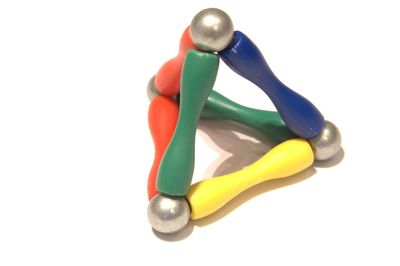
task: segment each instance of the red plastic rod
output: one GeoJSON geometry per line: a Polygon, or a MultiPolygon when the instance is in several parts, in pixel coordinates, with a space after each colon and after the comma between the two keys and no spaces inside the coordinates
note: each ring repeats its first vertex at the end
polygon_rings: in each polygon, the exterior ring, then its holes
{"type": "Polygon", "coordinates": [[[148,116],[148,121],[155,149],[154,161],[148,178],[148,196],[149,200],[158,193],[156,186],[157,173],[158,171],[160,162],[169,143],[174,133],[178,118],[179,112],[179,108],[177,103],[171,97],[163,96],[157,96],[151,103],[149,107],[148,116]]]}
{"type": "Polygon", "coordinates": [[[181,73],[184,60],[188,49],[196,49],[196,48],[191,39],[189,31],[189,27],[188,26],[182,35],[180,42],[178,55],[165,63],[159,70],[155,77],[155,84],[160,94],[168,96],[174,96],[180,92],[180,85],[181,73]]]}

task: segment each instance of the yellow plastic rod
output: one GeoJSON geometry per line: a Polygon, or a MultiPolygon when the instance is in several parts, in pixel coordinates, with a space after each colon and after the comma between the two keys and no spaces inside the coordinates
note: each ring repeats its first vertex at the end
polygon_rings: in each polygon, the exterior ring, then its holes
{"type": "Polygon", "coordinates": [[[312,165],[314,159],[314,155],[312,149],[307,141],[303,139],[292,139],[284,142],[273,148],[260,159],[254,163],[236,172],[229,174],[204,180],[192,185],[186,197],[191,207],[191,218],[195,220],[204,217],[213,213],[219,209],[232,199],[242,192],[251,187],[267,180],[282,178],[287,177],[302,171],[312,165]]]}

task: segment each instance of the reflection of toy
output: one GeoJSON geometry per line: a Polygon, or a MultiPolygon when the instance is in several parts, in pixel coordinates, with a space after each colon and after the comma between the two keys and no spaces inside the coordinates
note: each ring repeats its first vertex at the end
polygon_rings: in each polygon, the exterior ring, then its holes
{"type": "Polygon", "coordinates": [[[199,12],[193,19],[190,27],[185,30],[181,38],[178,56],[164,64],[149,84],[148,93],[152,101],[149,111],[149,123],[156,148],[155,157],[148,183],[148,191],[150,202],[148,210],[148,218],[153,228],[159,232],[170,233],[178,231],[184,227],[190,218],[198,219],[214,212],[235,196],[250,187],[266,180],[286,177],[297,173],[309,167],[314,160],[327,160],[337,154],[341,146],[341,136],[335,125],[325,120],[316,107],[305,98],[287,87],[277,79],[268,66],[260,51],[249,38],[239,31],[234,32],[232,23],[228,15],[219,9],[211,8],[199,12]],[[247,125],[270,137],[279,144],[257,161],[244,169],[230,174],[201,181],[191,186],[195,160],[194,155],[195,132],[200,117],[207,119],[228,119],[247,125]],[[238,104],[212,90],[219,66],[219,56],[235,72],[259,86],[271,99],[279,113],[253,109],[238,104]],[[179,106],[174,101],[180,92],[179,106]]]}

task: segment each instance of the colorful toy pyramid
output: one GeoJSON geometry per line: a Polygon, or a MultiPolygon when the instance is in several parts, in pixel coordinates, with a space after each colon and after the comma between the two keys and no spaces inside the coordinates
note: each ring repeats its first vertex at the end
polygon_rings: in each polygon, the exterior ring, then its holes
{"type": "Polygon", "coordinates": [[[148,217],[153,229],[163,233],[172,233],[181,230],[190,219],[199,219],[216,211],[233,198],[250,187],[267,180],[287,177],[302,171],[312,165],[315,160],[327,160],[335,156],[341,148],[341,135],[335,125],[325,120],[320,112],[311,102],[282,83],[272,72],[258,48],[246,35],[239,31],[234,31],[230,17],[222,10],[211,8],[200,11],[193,19],[190,26],[185,30],[182,36],[178,55],[164,64],[149,84],[148,92],[152,100],[149,110],[149,124],[155,147],[155,157],[148,181],[148,194],[150,202],[148,209],[148,217]],[[253,128],[265,134],[279,144],[254,163],[236,172],[222,176],[210,178],[191,185],[195,162],[194,146],[196,129],[200,118],[232,120],[253,128]],[[265,92],[276,107],[277,112],[259,110],[246,107],[233,102],[212,89],[217,75],[220,58],[236,73],[252,82],[265,92]]]}

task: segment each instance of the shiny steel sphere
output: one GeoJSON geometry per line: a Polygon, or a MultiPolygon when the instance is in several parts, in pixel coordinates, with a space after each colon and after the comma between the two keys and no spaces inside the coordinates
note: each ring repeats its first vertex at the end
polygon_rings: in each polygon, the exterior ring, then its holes
{"type": "Polygon", "coordinates": [[[341,135],[337,127],[332,123],[326,120],[324,126],[320,134],[315,137],[308,140],[313,150],[314,154],[315,160],[322,161],[330,159],[334,157],[339,151],[341,147],[341,135]]]}
{"type": "Polygon", "coordinates": [[[150,101],[154,99],[155,98],[160,95],[158,91],[155,86],[155,76],[153,76],[149,81],[147,87],[147,94],[148,98],[150,101]]]}
{"type": "MultiPolygon", "coordinates": [[[[161,95],[157,89],[155,85],[155,76],[153,76],[149,81],[147,85],[147,95],[149,100],[151,101],[155,99],[157,97],[161,95]]],[[[172,96],[173,99],[179,103],[179,94],[172,96]]],[[[168,97],[170,96],[165,96],[168,97]]]]}
{"type": "Polygon", "coordinates": [[[210,9],[205,9],[199,12],[193,19],[190,26],[190,34],[194,44],[200,49],[207,52],[217,52],[222,50],[226,48],[231,42],[233,38],[233,33],[234,31],[233,24],[229,16],[223,11],[219,9],[213,8],[208,8],[210,9]]]}
{"type": "Polygon", "coordinates": [[[163,233],[173,233],[178,231],[185,227],[188,222],[190,218],[190,208],[188,203],[185,197],[179,197],[167,196],[160,194],[156,194],[151,200],[149,204],[148,211],[148,219],[152,227],[157,231],[163,233]]]}

